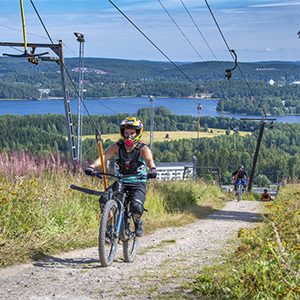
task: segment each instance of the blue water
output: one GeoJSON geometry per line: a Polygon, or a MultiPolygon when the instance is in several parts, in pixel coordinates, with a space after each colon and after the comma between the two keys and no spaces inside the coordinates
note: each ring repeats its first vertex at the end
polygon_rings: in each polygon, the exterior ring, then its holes
{"type": "MultiPolygon", "coordinates": [[[[139,108],[147,107],[150,108],[151,104],[148,98],[114,98],[112,99],[84,100],[85,108],[81,103],[81,107],[84,115],[87,115],[87,110],[91,115],[95,114],[102,115],[109,115],[121,113],[127,113],[131,114],[136,113],[139,108]]],[[[22,115],[35,114],[64,114],[64,104],[63,100],[24,101],[20,100],[18,101],[0,101],[0,115],[9,114],[18,114],[22,115]]],[[[194,99],[186,98],[154,98],[153,107],[164,106],[170,110],[173,114],[198,116],[197,104],[194,101],[194,99]]],[[[222,114],[216,112],[217,101],[209,100],[196,100],[203,106],[200,112],[200,116],[210,116],[212,117],[222,115],[237,118],[245,118],[260,117],[262,116],[222,114]]],[[[295,123],[300,123],[300,116],[284,116],[280,117],[275,117],[278,122],[295,123]]],[[[71,100],[71,110],[72,114],[77,114],[78,108],[78,100],[71,100]]]]}

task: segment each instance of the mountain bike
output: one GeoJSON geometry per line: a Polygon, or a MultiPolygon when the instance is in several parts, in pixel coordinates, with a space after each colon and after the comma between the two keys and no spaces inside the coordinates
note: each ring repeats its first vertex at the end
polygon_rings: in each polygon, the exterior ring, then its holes
{"type": "Polygon", "coordinates": [[[242,200],[243,188],[243,184],[241,180],[239,180],[237,186],[236,196],[238,201],[241,201],[242,200]]]}
{"type": "MultiPolygon", "coordinates": [[[[102,214],[99,231],[98,246],[99,257],[101,265],[104,267],[110,266],[115,258],[119,241],[122,241],[123,247],[124,262],[133,262],[137,253],[139,239],[135,233],[135,226],[133,217],[130,211],[130,201],[124,189],[122,178],[130,176],[136,176],[137,179],[143,178],[147,178],[147,175],[138,176],[134,175],[117,175],[106,173],[102,173],[95,171],[92,176],[95,176],[102,179],[104,174],[105,175],[116,178],[113,189],[109,187],[107,190],[108,192],[108,197],[102,209],[102,214]]],[[[104,195],[104,192],[97,191],[81,187],[75,185],[71,185],[70,188],[75,189],[88,194],[97,195],[104,195]]]]}

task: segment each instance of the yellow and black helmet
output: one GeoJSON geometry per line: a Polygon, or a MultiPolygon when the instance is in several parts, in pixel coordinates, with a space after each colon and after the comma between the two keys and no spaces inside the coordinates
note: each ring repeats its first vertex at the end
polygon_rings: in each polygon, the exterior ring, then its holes
{"type": "Polygon", "coordinates": [[[133,144],[138,142],[143,132],[143,126],[142,122],[138,119],[134,117],[128,117],[122,121],[120,125],[120,132],[122,140],[124,141],[126,145],[130,146],[133,144]],[[133,137],[125,137],[124,134],[125,129],[135,129],[136,131],[136,135],[133,137]]]}

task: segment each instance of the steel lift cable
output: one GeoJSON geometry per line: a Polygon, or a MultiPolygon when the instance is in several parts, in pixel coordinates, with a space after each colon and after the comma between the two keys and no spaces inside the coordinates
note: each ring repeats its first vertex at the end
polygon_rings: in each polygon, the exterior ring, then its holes
{"type": "Polygon", "coordinates": [[[54,44],[52,39],[43,22],[34,4],[32,0],[30,0],[31,3],[41,23],[52,45],[53,44],[54,44]]]}
{"type": "Polygon", "coordinates": [[[20,0],[21,15],[22,21],[23,36],[24,46],[24,50],[23,54],[19,55],[12,54],[8,54],[4,53],[3,55],[13,57],[26,57],[30,59],[34,59],[36,57],[43,56],[41,55],[49,54],[49,52],[47,52],[36,54],[34,52],[35,49],[32,49],[31,53],[28,53],[27,48],[26,27],[25,29],[25,18],[24,13],[23,0],[20,0]]]}
{"type": "MultiPolygon", "coordinates": [[[[254,96],[253,90],[251,88],[249,83],[245,77],[241,69],[237,63],[236,60],[236,55],[234,51],[235,50],[230,49],[230,48],[226,40],[224,35],[223,34],[219,25],[213,13],[207,0],[205,0],[205,2],[216,25],[223,40],[226,46],[232,57],[235,61],[236,62],[236,66],[239,70],[246,84],[254,98],[256,99],[254,96]]],[[[266,118],[266,113],[264,108],[262,108],[263,112],[266,118]]]]}
{"type": "Polygon", "coordinates": [[[158,1],[162,7],[168,15],[178,29],[184,37],[186,40],[190,45],[196,53],[200,59],[200,60],[204,61],[204,60],[200,54],[183,31],[179,26],[171,15],[166,8],[162,3],[160,0],[158,0],[158,1]]]}
{"type": "Polygon", "coordinates": [[[218,60],[215,54],[207,41],[197,25],[191,14],[186,6],[183,1],[184,0],[180,0],[182,4],[189,16],[195,26],[197,30],[200,35],[211,52],[214,57],[217,62],[218,60]]]}
{"type": "MultiPolygon", "coordinates": [[[[158,1],[162,7],[171,19],[175,25],[179,30],[188,42],[198,55],[203,62],[204,62],[203,58],[201,56],[184,33],[176,22],[172,17],[168,11],[165,7],[160,0],[158,0],[158,1]]],[[[196,97],[196,93],[198,89],[197,87],[194,94],[194,100],[196,97]]],[[[182,1],[182,3],[183,5],[188,13],[189,13],[186,7],[182,1]]],[[[206,40],[205,39],[202,34],[201,34],[204,40],[206,40]]],[[[218,103],[213,100],[211,101],[213,101],[217,104],[218,103]]],[[[198,29],[198,30],[200,29],[196,26],[198,29]]],[[[207,46],[211,49],[209,46],[209,45],[207,46]]],[[[197,104],[199,105],[198,102],[197,104]]],[[[228,71],[230,71],[229,69],[228,71]]]]}
{"type": "Polygon", "coordinates": [[[169,62],[179,71],[197,88],[200,89],[200,88],[186,73],[169,58],[154,42],[132,21],[131,20],[128,16],[123,13],[111,0],[107,0],[127,19],[127,21],[130,23],[149,41],[169,62]]]}

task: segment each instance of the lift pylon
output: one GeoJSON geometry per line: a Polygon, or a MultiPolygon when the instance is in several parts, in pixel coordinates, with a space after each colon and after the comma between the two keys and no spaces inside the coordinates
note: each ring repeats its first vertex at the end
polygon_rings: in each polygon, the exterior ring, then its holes
{"type": "Polygon", "coordinates": [[[248,192],[250,192],[252,187],[254,176],[256,166],[260,148],[261,143],[263,135],[264,128],[267,121],[272,121],[270,122],[276,121],[276,119],[266,118],[242,118],[240,119],[245,121],[247,120],[256,121],[260,121],[260,129],[257,141],[257,143],[252,165],[250,177],[249,176],[248,192]]]}
{"type": "MultiPolygon", "coordinates": [[[[41,48],[49,48],[59,57],[41,57],[40,59],[44,61],[53,61],[58,63],[60,67],[61,78],[62,82],[63,93],[65,113],[66,123],[67,127],[68,139],[70,157],[70,161],[73,163],[77,162],[76,150],[74,136],[73,128],[73,124],[70,106],[70,100],[65,67],[63,53],[62,41],[60,40],[58,44],[48,44],[28,43],[27,46],[33,49],[40,47],[41,48]]],[[[23,47],[25,44],[21,43],[0,42],[0,46],[17,47],[23,47]]],[[[24,56],[12,56],[15,57],[26,57],[24,56]]],[[[48,53],[50,52],[45,52],[48,53]]]]}

